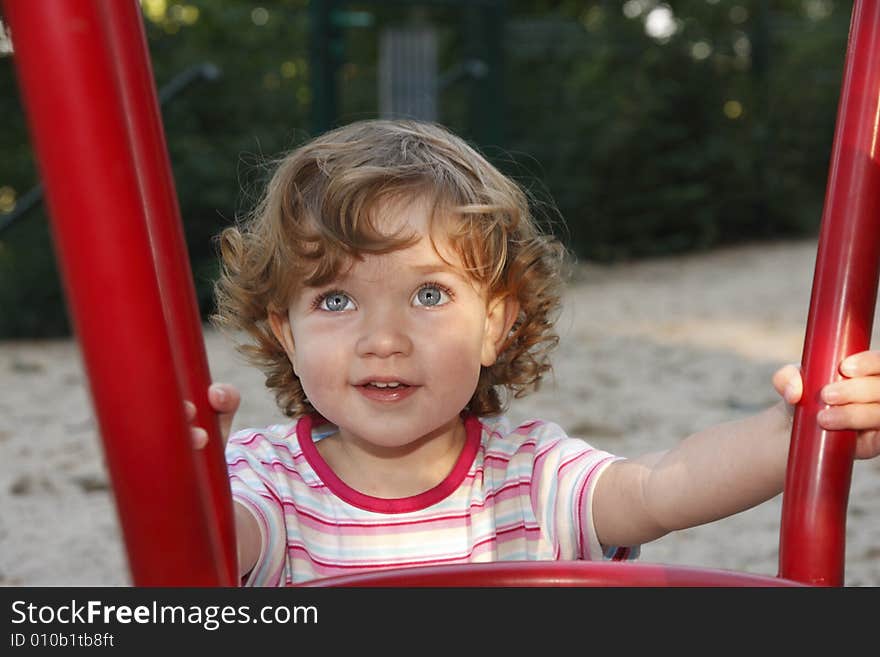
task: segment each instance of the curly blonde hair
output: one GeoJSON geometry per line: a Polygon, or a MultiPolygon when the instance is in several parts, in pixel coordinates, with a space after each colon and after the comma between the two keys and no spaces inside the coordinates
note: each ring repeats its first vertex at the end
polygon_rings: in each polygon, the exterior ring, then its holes
{"type": "Polygon", "coordinates": [[[327,284],[360,255],[386,253],[412,244],[412,236],[382,233],[374,209],[382,202],[423,198],[433,205],[432,217],[444,216],[445,236],[474,280],[486,287],[490,300],[508,295],[519,303],[519,312],[494,365],[483,368],[467,409],[480,416],[503,412],[510,396],[502,398],[501,391],[519,398],[534,388],[550,369],[549,353],[559,341],[553,327],[560,304],[561,268],[566,252],[560,242],[536,225],[525,192],[465,142],[439,125],[412,121],[371,120],[354,123],[329,132],[297,148],[277,161],[273,174],[257,207],[244,219],[220,234],[221,275],[215,285],[217,312],[212,319],[219,328],[244,333],[252,340],[238,345],[238,350],[266,374],[266,386],[273,391],[281,411],[293,418],[313,411],[284,349],[273,334],[268,321],[269,312],[284,312],[300,288],[327,284]]]}

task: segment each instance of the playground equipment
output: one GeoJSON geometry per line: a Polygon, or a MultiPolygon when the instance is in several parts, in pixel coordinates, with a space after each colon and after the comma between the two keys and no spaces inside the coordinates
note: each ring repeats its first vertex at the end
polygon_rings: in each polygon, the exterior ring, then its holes
{"type": "MultiPolygon", "coordinates": [[[[90,384],[134,585],[237,585],[237,574],[231,501],[218,426],[206,396],[210,378],[140,11],[136,0],[88,0],[58,3],[50,0],[1,0],[14,42],[16,67],[48,201],[58,258],[90,384]],[[181,400],[194,400],[199,424],[209,430],[208,448],[194,452],[181,400]]],[[[880,0],[855,0],[803,352],[804,396],[795,413],[781,524],[779,577],[707,569],[645,564],[567,562],[527,563],[514,562],[392,570],[320,580],[315,585],[543,586],[610,585],[680,586],[839,585],[843,584],[845,523],[855,441],[855,432],[828,432],[817,427],[818,390],[838,377],[837,365],[845,356],[869,347],[880,264],[880,204],[880,0]]]]}

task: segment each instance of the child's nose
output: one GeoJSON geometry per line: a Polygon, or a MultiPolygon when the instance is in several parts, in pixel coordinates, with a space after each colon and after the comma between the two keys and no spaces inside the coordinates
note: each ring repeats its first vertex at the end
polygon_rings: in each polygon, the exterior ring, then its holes
{"type": "Polygon", "coordinates": [[[372,356],[386,358],[395,355],[409,355],[412,349],[412,343],[406,327],[404,318],[390,312],[377,312],[366,318],[362,325],[362,330],[356,345],[357,356],[372,356]]]}

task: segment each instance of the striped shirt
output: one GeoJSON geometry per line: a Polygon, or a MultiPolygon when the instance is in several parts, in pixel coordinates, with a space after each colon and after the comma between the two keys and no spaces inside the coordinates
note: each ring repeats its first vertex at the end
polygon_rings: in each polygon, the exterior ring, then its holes
{"type": "Polygon", "coordinates": [[[617,458],[578,439],[568,437],[558,425],[533,419],[513,428],[504,417],[483,418],[465,417],[466,444],[448,476],[438,486],[413,497],[390,499],[371,497],[349,487],[331,471],[314,444],[337,430],[318,416],[305,416],[292,423],[239,431],[230,438],[226,452],[233,498],[255,516],[263,539],[260,556],[243,583],[254,586],[283,586],[319,578],[388,568],[515,560],[587,560],[636,558],[639,548],[602,548],[592,522],[591,503],[594,486],[604,468],[617,458]]]}

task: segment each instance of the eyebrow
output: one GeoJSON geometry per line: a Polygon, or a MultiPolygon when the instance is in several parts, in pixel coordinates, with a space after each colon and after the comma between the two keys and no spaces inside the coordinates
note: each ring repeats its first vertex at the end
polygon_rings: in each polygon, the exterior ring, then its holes
{"type": "MultiPolygon", "coordinates": [[[[436,262],[423,265],[412,265],[410,268],[420,276],[428,275],[438,273],[447,273],[455,276],[467,282],[468,278],[461,270],[442,262],[436,262]]],[[[323,286],[317,287],[330,287],[335,284],[345,285],[351,278],[350,271],[338,276],[323,286]]]]}
{"type": "Polygon", "coordinates": [[[432,263],[432,264],[412,266],[412,269],[421,274],[426,274],[444,272],[455,274],[460,274],[459,270],[451,266],[444,263],[432,263]]]}

